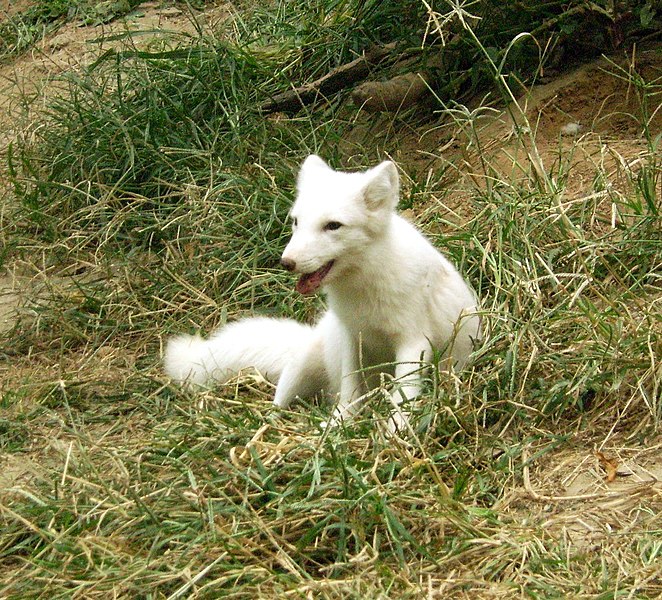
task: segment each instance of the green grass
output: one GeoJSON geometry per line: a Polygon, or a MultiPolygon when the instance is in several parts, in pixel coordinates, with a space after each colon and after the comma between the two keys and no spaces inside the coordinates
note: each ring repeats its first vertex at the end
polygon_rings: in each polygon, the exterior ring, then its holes
{"type": "Polygon", "coordinates": [[[22,11],[13,11],[7,15],[3,14],[0,24],[0,61],[6,61],[24,52],[47,36],[58,30],[65,22],[72,21],[87,25],[100,25],[132,11],[141,3],[136,0],[113,0],[102,2],[92,2],[88,0],[43,0],[29,5],[22,11]]]}
{"type": "MultiPolygon", "coordinates": [[[[365,40],[388,41],[393,34],[378,2],[278,3],[243,12],[215,36],[203,34],[188,47],[128,45],[67,78],[68,86],[11,147],[6,157],[12,188],[1,213],[4,267],[22,284],[22,304],[14,328],[1,334],[0,425],[0,596],[8,598],[435,598],[653,598],[659,596],[660,514],[659,485],[621,476],[638,484],[624,490],[605,484],[594,450],[618,454],[621,468],[655,464],[662,428],[660,275],[662,263],[659,160],[653,113],[660,82],[614,65],[613,76],[630,79],[640,94],[641,160],[616,172],[596,164],[593,188],[570,198],[567,186],[574,167],[566,152],[542,164],[531,150],[536,123],[520,127],[512,148],[530,148],[505,166],[481,144],[483,107],[446,106],[444,116],[466,148],[465,156],[433,156],[428,170],[403,163],[403,203],[437,245],[459,265],[480,295],[487,336],[472,365],[462,376],[434,373],[424,400],[413,407],[416,436],[406,441],[388,438],[381,423],[389,412],[379,395],[353,425],[322,435],[318,427],[330,409],[313,404],[282,412],[271,409],[272,388],[256,377],[212,391],[190,393],[168,383],[159,366],[160,347],[170,333],[211,328],[243,314],[266,313],[312,320],[321,303],[295,296],[291,276],[279,268],[297,166],[308,152],[319,151],[337,167],[364,166],[405,148],[401,133],[423,126],[410,115],[367,117],[348,110],[341,95],[293,117],[264,118],[259,104],[292,82],[304,83],[353,56],[365,40]],[[564,486],[576,473],[591,474],[592,492],[566,495],[564,486]],[[347,28],[351,8],[362,17],[347,28]]],[[[496,61],[491,77],[508,94],[504,64],[496,61]]]]}

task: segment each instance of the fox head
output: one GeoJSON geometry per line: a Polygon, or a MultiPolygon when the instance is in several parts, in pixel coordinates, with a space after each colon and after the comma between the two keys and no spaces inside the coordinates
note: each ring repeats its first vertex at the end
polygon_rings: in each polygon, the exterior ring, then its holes
{"type": "Polygon", "coordinates": [[[311,155],[304,161],[299,174],[297,185],[297,198],[290,212],[292,227],[292,236],[283,253],[281,262],[286,269],[302,274],[296,289],[303,294],[313,293],[321,286],[330,283],[356,264],[368,246],[386,233],[399,198],[399,179],[396,166],[391,161],[386,161],[364,172],[351,173],[335,171],[316,155],[311,155]]]}

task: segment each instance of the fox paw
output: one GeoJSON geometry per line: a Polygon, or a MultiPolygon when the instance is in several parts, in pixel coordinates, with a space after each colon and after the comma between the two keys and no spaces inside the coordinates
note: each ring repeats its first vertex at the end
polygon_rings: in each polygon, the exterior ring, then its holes
{"type": "Polygon", "coordinates": [[[346,413],[342,413],[337,411],[332,414],[331,418],[327,421],[322,421],[320,424],[321,429],[323,430],[336,428],[348,422],[352,417],[346,413]]]}
{"type": "Polygon", "coordinates": [[[342,422],[341,418],[332,417],[332,418],[327,421],[324,421],[320,422],[320,427],[324,432],[324,430],[337,428],[342,422]]]}
{"type": "Polygon", "coordinates": [[[390,415],[386,423],[387,432],[391,435],[400,435],[407,434],[411,428],[407,414],[399,409],[395,409],[390,415]]]}

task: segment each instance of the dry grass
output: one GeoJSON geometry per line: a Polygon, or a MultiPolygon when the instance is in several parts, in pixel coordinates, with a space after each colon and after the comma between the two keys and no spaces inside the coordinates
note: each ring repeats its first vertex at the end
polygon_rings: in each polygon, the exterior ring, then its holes
{"type": "MultiPolygon", "coordinates": [[[[7,598],[433,598],[656,598],[661,596],[662,420],[662,346],[659,140],[650,134],[658,110],[633,145],[594,131],[552,153],[541,124],[534,137],[503,126],[485,129],[480,110],[450,106],[444,121],[406,126],[393,119],[382,137],[346,118],[348,107],[330,105],[301,117],[265,121],[249,109],[275,81],[263,82],[264,66],[240,43],[241,31],[263,32],[265,42],[282,34],[266,10],[216,40],[200,39],[203,49],[147,58],[127,47],[124,59],[78,75],[43,124],[13,146],[13,208],[2,211],[2,240],[6,240],[4,294],[21,297],[12,327],[0,334],[0,597],[7,598]],[[340,165],[355,162],[358,148],[366,165],[382,151],[407,153],[397,129],[428,128],[415,147],[430,162],[403,161],[403,204],[475,285],[481,298],[488,335],[471,368],[460,375],[434,374],[423,401],[413,407],[416,438],[388,439],[379,423],[389,412],[377,396],[356,424],[322,435],[317,427],[329,408],[310,404],[285,413],[271,408],[272,389],[256,375],[214,390],[193,394],[171,385],[162,374],[158,359],[163,341],[172,331],[204,329],[247,312],[277,313],[310,320],[318,305],[292,295],[290,276],[277,268],[296,166],[304,154],[317,149],[340,165]],[[442,159],[434,132],[452,122],[464,153],[442,159]],[[180,84],[195,72],[206,74],[199,87],[180,84]],[[149,146],[144,135],[146,124],[162,145],[149,146]],[[334,156],[351,139],[352,156],[334,156]],[[118,77],[126,77],[124,95],[118,93],[118,77]],[[220,73],[223,103],[216,102],[220,73]],[[534,142],[541,162],[530,158],[534,142]]],[[[659,97],[659,79],[635,77],[635,63],[629,77],[649,102],[659,97]]],[[[327,41],[344,28],[342,12],[310,29],[327,41]]],[[[305,57],[299,55],[290,72],[305,72],[305,57]]]]}

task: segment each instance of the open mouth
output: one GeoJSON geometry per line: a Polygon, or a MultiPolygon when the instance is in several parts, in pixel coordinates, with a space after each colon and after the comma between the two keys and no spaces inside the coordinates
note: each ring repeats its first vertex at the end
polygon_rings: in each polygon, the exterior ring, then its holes
{"type": "Polygon", "coordinates": [[[314,272],[301,275],[296,285],[296,290],[301,294],[306,295],[314,293],[321,285],[324,279],[332,268],[335,261],[331,260],[320,268],[314,272]]]}

